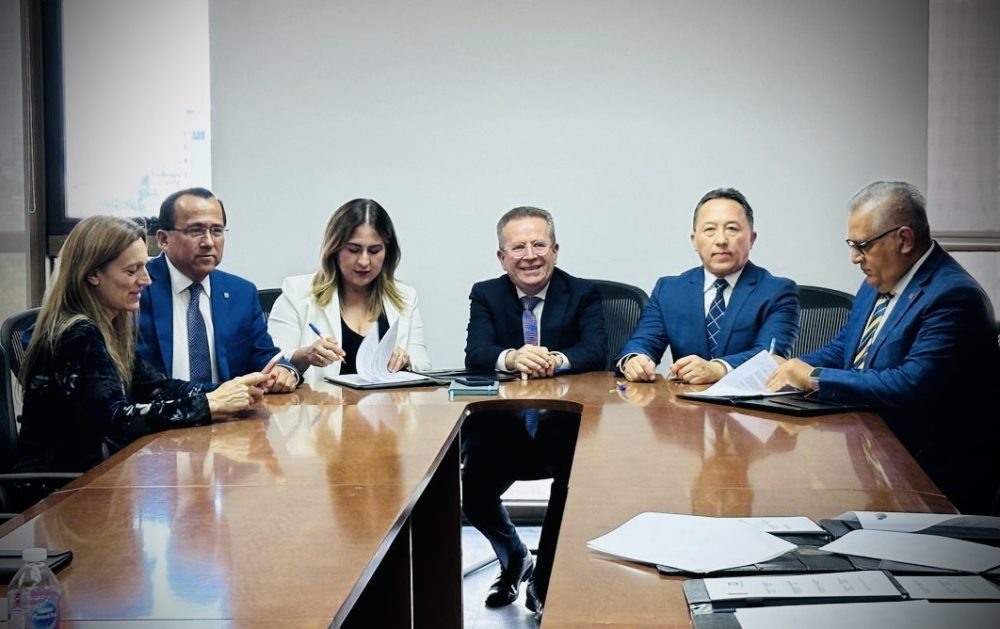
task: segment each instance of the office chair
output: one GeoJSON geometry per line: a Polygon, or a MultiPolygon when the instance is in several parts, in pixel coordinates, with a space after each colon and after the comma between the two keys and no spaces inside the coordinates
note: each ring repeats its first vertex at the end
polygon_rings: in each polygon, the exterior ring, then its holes
{"type": "Polygon", "coordinates": [[[17,379],[26,351],[27,347],[23,340],[24,332],[35,323],[40,308],[32,308],[21,312],[13,314],[0,324],[0,345],[6,352],[9,369],[5,371],[4,386],[8,389],[6,394],[16,409],[21,396],[21,389],[17,379]]]}
{"type": "Polygon", "coordinates": [[[64,484],[79,476],[79,473],[14,473],[13,469],[17,453],[18,428],[14,408],[11,381],[11,364],[8,360],[5,348],[0,345],[0,365],[6,381],[2,389],[0,404],[0,522],[7,521],[29,505],[18,505],[10,484],[17,482],[44,481],[59,481],[53,484],[64,484]]]}
{"type": "Polygon", "coordinates": [[[833,339],[846,322],[853,304],[853,295],[832,289],[814,286],[799,285],[798,289],[800,300],[800,316],[799,335],[790,357],[797,357],[815,351],[833,339]]]}
{"type": "Polygon", "coordinates": [[[628,340],[637,325],[643,308],[648,300],[648,296],[643,289],[632,285],[608,280],[589,280],[596,284],[601,294],[608,344],[608,355],[605,365],[605,370],[610,371],[614,369],[614,362],[620,350],[628,340]]]}
{"type": "Polygon", "coordinates": [[[260,305],[266,320],[269,316],[273,304],[282,292],[280,288],[269,288],[267,289],[260,289],[258,293],[260,305]]]}

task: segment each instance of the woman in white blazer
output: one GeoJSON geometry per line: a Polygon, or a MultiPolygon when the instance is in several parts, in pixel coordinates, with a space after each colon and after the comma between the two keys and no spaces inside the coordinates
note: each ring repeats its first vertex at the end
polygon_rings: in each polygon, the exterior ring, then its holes
{"type": "Polygon", "coordinates": [[[391,372],[403,369],[424,370],[430,369],[430,360],[423,339],[423,328],[416,292],[413,288],[393,279],[401,252],[390,217],[378,203],[369,199],[355,199],[341,206],[332,216],[326,227],[319,271],[314,274],[288,277],[282,283],[282,293],[273,305],[268,321],[268,331],[274,342],[303,375],[304,382],[320,382],[327,376],[357,372],[354,361],[362,339],[376,325],[381,338],[390,327],[396,326],[396,347],[387,366],[391,372]]]}

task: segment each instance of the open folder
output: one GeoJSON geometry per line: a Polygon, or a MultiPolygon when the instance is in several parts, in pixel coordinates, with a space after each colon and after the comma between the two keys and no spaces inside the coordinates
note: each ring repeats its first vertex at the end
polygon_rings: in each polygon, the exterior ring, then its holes
{"type": "Polygon", "coordinates": [[[848,404],[817,399],[802,391],[796,390],[783,390],[775,392],[766,392],[764,388],[768,379],[777,367],[777,363],[769,352],[761,351],[725,376],[714,384],[702,391],[679,394],[679,398],[768,412],[802,417],[865,410],[869,407],[859,404],[848,404]]]}
{"type": "Polygon", "coordinates": [[[378,337],[378,325],[373,325],[362,341],[355,358],[356,374],[329,376],[324,379],[332,383],[359,389],[370,389],[424,386],[441,386],[448,382],[407,371],[389,372],[388,365],[393,351],[396,345],[397,327],[394,323],[382,338],[378,337]]]}

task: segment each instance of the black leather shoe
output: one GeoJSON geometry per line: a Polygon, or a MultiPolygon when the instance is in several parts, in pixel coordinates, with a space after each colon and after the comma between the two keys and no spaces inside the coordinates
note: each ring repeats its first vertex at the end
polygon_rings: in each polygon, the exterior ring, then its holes
{"type": "Polygon", "coordinates": [[[508,605],[517,600],[520,584],[530,578],[533,570],[533,563],[530,553],[526,553],[523,557],[511,557],[507,567],[502,569],[490,588],[485,602],[487,607],[499,607],[508,605]]]}
{"type": "Polygon", "coordinates": [[[526,588],[525,604],[528,609],[538,615],[541,615],[543,610],[543,604],[537,593],[534,579],[532,576],[528,581],[526,588]]]}

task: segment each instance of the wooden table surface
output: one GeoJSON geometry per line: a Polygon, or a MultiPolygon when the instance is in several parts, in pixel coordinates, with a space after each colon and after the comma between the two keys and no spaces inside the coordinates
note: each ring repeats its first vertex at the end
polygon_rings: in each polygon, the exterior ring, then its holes
{"type": "MultiPolygon", "coordinates": [[[[590,552],[585,543],[645,510],[720,516],[807,515],[817,520],[855,509],[954,512],[952,508],[876,415],[859,413],[804,419],[756,413],[678,400],[675,394],[692,388],[663,381],[619,387],[609,372],[503,384],[499,397],[449,401],[444,387],[360,392],[324,384],[266,398],[264,406],[235,421],[161,433],[139,441],[0,529],[0,548],[15,549],[36,545],[74,550],[74,563],[59,574],[65,591],[64,627],[317,627],[331,626],[356,602],[442,465],[454,467],[458,431],[464,413],[485,407],[538,405],[582,411],[581,426],[543,627],[691,627],[679,580],[659,576],[653,569],[590,552]]],[[[442,513],[443,522],[455,522],[458,514],[442,513]]]]}

